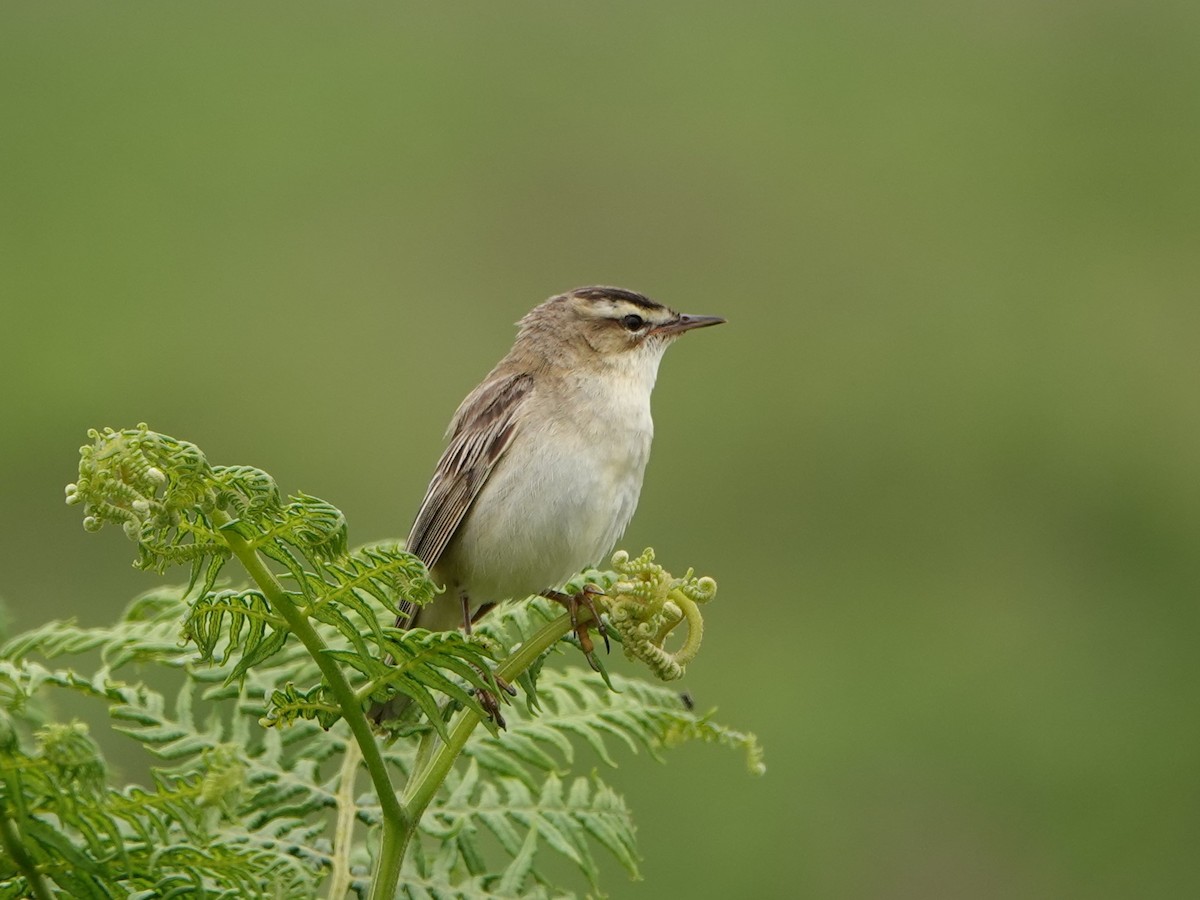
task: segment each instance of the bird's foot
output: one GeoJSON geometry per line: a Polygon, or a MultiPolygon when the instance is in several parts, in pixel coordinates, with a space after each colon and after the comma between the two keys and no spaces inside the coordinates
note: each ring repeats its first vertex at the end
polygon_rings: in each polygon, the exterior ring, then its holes
{"type": "Polygon", "coordinates": [[[611,651],[608,631],[594,603],[594,596],[603,596],[604,592],[599,586],[587,583],[579,593],[571,594],[552,590],[544,592],[543,596],[562,604],[568,612],[575,635],[591,668],[599,673],[602,669],[595,657],[594,646],[589,630],[593,624],[604,641],[606,653],[611,651]],[[582,606],[590,613],[591,621],[580,621],[579,611],[582,606]]]}
{"type": "MultiPolygon", "coordinates": [[[[500,710],[500,701],[496,694],[487,690],[481,690],[476,692],[477,699],[493,723],[500,729],[506,729],[506,722],[500,710]]],[[[501,692],[511,697],[517,696],[517,689],[501,677],[493,675],[494,681],[501,692]]]]}
{"type": "Polygon", "coordinates": [[[489,691],[477,691],[476,697],[491,721],[501,730],[506,729],[506,722],[500,710],[500,704],[496,695],[489,691]]]}

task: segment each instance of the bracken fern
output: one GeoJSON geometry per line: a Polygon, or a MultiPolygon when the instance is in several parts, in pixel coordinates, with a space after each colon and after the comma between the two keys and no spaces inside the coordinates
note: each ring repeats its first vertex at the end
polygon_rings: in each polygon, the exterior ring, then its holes
{"type": "MultiPolygon", "coordinates": [[[[644,680],[547,665],[547,658],[573,641],[574,630],[561,608],[540,598],[502,604],[471,635],[396,629],[389,624],[401,608],[427,603],[437,592],[421,562],[392,540],[349,550],[344,515],[329,503],[301,493],[285,498],[267,472],[249,466],[211,466],[196,446],[140,427],[91,433],[67,500],[83,505],[87,530],[117,524],[137,545],[136,567],[157,572],[187,566],[188,584],[157,589],[133,601],[116,624],[97,628],[56,621],[11,638],[0,651],[0,898],[5,897],[392,897],[566,897],[573,892],[547,875],[545,860],[558,857],[579,871],[588,894],[600,894],[600,853],[636,877],[638,862],[632,819],[624,801],[596,773],[572,775],[581,746],[615,767],[618,748],[658,756],[681,741],[700,740],[740,748],[752,773],[764,769],[754,737],[716,724],[669,689],[644,680]],[[115,730],[159,759],[144,783],[118,786],[87,726],[49,715],[55,690],[103,703],[115,730]],[[484,715],[476,693],[498,690],[497,676],[524,689],[501,732],[484,715]],[[402,719],[377,729],[366,711],[401,695],[413,699],[402,719]],[[240,562],[245,585],[219,583],[232,560],[240,562]]],[[[712,579],[672,578],[647,551],[636,559],[619,553],[611,570],[582,572],[569,589],[592,583],[607,593],[596,599],[613,635],[660,679],[677,678],[695,655],[701,635],[698,607],[716,592],[712,579]],[[680,650],[665,649],[671,631],[684,622],[688,633],[680,650]]]]}

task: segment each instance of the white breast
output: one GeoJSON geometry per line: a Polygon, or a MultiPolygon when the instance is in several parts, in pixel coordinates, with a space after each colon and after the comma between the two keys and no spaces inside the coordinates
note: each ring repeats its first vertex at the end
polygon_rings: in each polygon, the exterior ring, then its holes
{"type": "Polygon", "coordinates": [[[438,567],[441,576],[454,581],[477,602],[518,597],[555,587],[589,564],[604,563],[635,512],[654,431],[649,400],[662,350],[655,352],[640,355],[637,366],[623,366],[623,377],[581,379],[566,387],[572,414],[542,419],[538,425],[523,420],[508,450],[493,471],[438,567]]]}

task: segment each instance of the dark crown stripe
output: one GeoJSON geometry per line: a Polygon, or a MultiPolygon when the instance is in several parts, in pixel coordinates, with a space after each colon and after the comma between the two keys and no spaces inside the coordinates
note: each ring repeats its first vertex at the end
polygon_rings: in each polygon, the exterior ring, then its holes
{"type": "Polygon", "coordinates": [[[571,292],[574,296],[589,300],[621,300],[643,309],[650,310],[664,309],[663,305],[639,293],[619,288],[600,286],[588,286],[576,289],[571,292]]]}

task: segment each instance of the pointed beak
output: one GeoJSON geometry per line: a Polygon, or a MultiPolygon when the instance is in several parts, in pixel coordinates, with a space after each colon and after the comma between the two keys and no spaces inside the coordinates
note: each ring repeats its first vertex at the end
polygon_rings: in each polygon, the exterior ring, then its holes
{"type": "Polygon", "coordinates": [[[676,319],[654,328],[651,333],[666,336],[674,336],[690,330],[725,323],[725,318],[714,316],[703,316],[682,314],[676,319]]]}

